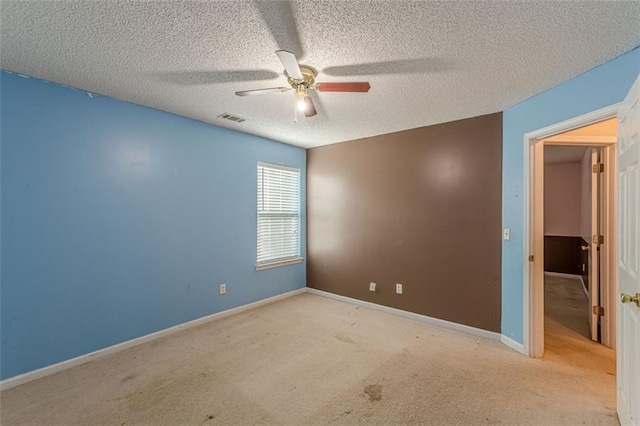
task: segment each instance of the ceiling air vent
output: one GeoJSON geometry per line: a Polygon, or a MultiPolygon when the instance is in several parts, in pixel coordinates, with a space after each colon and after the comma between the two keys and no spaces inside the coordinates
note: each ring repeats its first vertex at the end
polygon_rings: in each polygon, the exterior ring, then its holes
{"type": "Polygon", "coordinates": [[[241,123],[247,120],[248,119],[244,118],[231,114],[227,113],[224,113],[218,116],[218,118],[220,118],[232,121],[239,123],[241,123]]]}

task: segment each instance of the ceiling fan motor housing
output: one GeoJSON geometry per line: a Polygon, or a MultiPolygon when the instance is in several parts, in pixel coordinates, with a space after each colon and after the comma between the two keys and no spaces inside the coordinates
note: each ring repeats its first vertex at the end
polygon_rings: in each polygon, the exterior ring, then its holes
{"type": "Polygon", "coordinates": [[[317,75],[317,70],[312,67],[304,65],[299,65],[303,77],[302,80],[296,80],[289,76],[285,69],[284,73],[289,83],[293,88],[297,89],[299,85],[303,85],[306,88],[311,88],[315,82],[315,78],[317,75]]]}

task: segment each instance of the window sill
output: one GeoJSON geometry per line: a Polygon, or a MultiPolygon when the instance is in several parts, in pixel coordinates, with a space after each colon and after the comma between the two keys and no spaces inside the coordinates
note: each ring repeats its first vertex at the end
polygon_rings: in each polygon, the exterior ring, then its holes
{"type": "Polygon", "coordinates": [[[297,257],[293,258],[268,262],[263,263],[256,265],[256,270],[262,270],[274,268],[282,266],[290,265],[300,263],[304,260],[304,257],[297,257]]]}

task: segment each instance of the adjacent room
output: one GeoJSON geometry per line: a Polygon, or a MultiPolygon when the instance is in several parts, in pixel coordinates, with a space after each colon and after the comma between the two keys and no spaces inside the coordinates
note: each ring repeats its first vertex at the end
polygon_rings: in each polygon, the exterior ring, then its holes
{"type": "Polygon", "coordinates": [[[640,2],[348,1],[30,1],[0,1],[0,421],[3,425],[294,424],[567,424],[640,424],[640,269],[640,77],[640,2]]]}
{"type": "MultiPolygon", "coordinates": [[[[545,140],[544,151],[544,359],[577,365],[614,376],[616,371],[615,343],[611,341],[606,331],[608,324],[615,321],[616,312],[611,312],[603,307],[601,302],[615,285],[606,272],[611,267],[606,264],[610,249],[616,245],[616,236],[609,233],[606,221],[611,221],[606,212],[608,194],[614,191],[613,183],[607,180],[603,170],[616,166],[612,162],[605,163],[605,145],[617,143],[617,119],[609,119],[555,135],[545,140]]],[[[601,392],[614,402],[616,393],[615,381],[611,380],[607,383],[602,382],[601,392]]]]}

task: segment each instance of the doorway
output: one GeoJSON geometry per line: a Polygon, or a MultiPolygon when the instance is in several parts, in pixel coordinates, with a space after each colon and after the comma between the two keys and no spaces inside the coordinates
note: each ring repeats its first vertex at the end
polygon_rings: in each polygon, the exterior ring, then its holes
{"type": "Polygon", "coordinates": [[[603,266],[605,243],[611,244],[612,238],[608,233],[604,215],[606,194],[613,192],[613,183],[604,179],[604,171],[614,166],[604,161],[605,145],[565,145],[560,143],[568,141],[577,142],[582,138],[600,143],[608,136],[610,143],[615,143],[617,135],[617,118],[612,118],[540,140],[544,147],[544,196],[544,260],[543,294],[544,316],[544,348],[542,356],[546,360],[600,373],[603,397],[609,396],[612,405],[615,397],[615,387],[616,357],[614,349],[603,346],[604,326],[610,322],[615,322],[615,313],[608,312],[608,317],[601,303],[604,295],[613,284],[609,282],[603,266]]]}
{"type": "MultiPolygon", "coordinates": [[[[525,319],[525,354],[532,357],[542,357],[544,353],[544,253],[544,154],[545,146],[553,146],[579,149],[595,149],[604,168],[598,179],[601,190],[600,217],[600,228],[595,235],[598,239],[602,234],[607,242],[593,241],[593,236],[585,235],[592,258],[596,252],[600,259],[600,263],[588,262],[592,265],[599,267],[597,272],[592,272],[600,281],[599,286],[587,287],[599,290],[590,292],[594,299],[589,301],[592,310],[595,305],[600,318],[590,321],[597,333],[596,339],[609,348],[615,348],[616,322],[616,269],[614,261],[616,253],[616,213],[615,209],[616,191],[615,180],[616,166],[616,134],[605,135],[603,129],[611,126],[616,120],[617,107],[616,105],[525,135],[525,142],[528,154],[525,163],[525,171],[529,178],[527,199],[529,206],[525,211],[525,230],[527,249],[529,253],[529,267],[525,269],[525,319]]],[[[576,232],[578,237],[582,237],[582,232],[576,232]]],[[[590,268],[586,264],[585,272],[590,268]]]]}
{"type": "Polygon", "coordinates": [[[604,285],[599,274],[600,267],[600,246],[597,236],[602,234],[599,216],[602,208],[601,147],[582,145],[557,145],[553,142],[578,133],[586,137],[606,135],[616,137],[616,119],[611,119],[544,140],[544,306],[545,350],[554,348],[549,342],[556,342],[556,346],[566,346],[566,342],[581,340],[602,341],[600,310],[593,310],[593,306],[599,307],[600,294],[604,285]]]}
{"type": "Polygon", "coordinates": [[[533,249],[532,269],[539,268],[539,272],[528,282],[532,297],[530,355],[551,362],[575,368],[583,375],[588,375],[592,383],[598,386],[609,407],[616,406],[616,368],[615,337],[616,313],[615,300],[610,300],[616,290],[614,265],[616,239],[615,230],[615,149],[617,138],[617,118],[614,116],[589,122],[571,129],[542,135],[532,142],[531,228],[536,240],[533,249]]]}
{"type": "Polygon", "coordinates": [[[544,288],[543,293],[545,331],[565,334],[570,331],[578,338],[585,338],[615,349],[615,303],[611,303],[610,296],[615,294],[615,279],[609,272],[616,269],[612,262],[615,244],[615,212],[607,206],[607,201],[615,200],[615,157],[611,155],[617,139],[617,118],[613,117],[540,139],[538,143],[542,145],[543,163],[543,206],[535,205],[535,216],[541,214],[543,218],[544,242],[544,288]]]}

